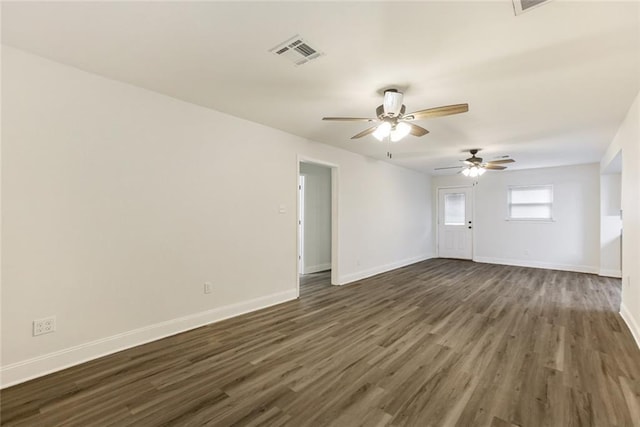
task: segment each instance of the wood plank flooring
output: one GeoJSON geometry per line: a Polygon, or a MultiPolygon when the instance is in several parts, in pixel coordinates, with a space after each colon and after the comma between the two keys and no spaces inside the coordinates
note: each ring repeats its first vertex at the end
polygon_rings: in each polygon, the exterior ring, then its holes
{"type": "Polygon", "coordinates": [[[162,426],[492,426],[640,426],[640,352],[619,315],[620,281],[586,274],[493,265],[435,258],[343,287],[328,286],[328,273],[310,276],[302,288],[302,298],[128,350],[4,390],[1,394],[2,426],[162,426]]]}

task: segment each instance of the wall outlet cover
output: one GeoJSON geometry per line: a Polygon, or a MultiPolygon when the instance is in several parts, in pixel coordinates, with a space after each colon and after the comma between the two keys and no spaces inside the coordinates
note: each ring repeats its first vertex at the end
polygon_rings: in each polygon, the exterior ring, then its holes
{"type": "Polygon", "coordinates": [[[39,319],[33,320],[33,336],[37,336],[50,333],[55,332],[56,328],[56,316],[50,316],[50,317],[39,319]]]}

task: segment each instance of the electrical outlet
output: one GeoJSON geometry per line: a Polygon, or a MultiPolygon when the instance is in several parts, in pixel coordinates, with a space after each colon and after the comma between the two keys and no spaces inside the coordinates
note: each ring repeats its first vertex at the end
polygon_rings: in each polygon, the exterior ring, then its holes
{"type": "Polygon", "coordinates": [[[56,316],[52,316],[47,318],[37,319],[33,321],[33,336],[37,336],[50,333],[55,332],[56,328],[56,316]]]}
{"type": "Polygon", "coordinates": [[[628,276],[627,275],[626,280],[627,287],[630,287],[631,285],[631,278],[632,277],[628,276]]]}
{"type": "Polygon", "coordinates": [[[204,285],[204,293],[206,294],[210,294],[212,291],[212,283],[210,282],[205,282],[204,285]]]}

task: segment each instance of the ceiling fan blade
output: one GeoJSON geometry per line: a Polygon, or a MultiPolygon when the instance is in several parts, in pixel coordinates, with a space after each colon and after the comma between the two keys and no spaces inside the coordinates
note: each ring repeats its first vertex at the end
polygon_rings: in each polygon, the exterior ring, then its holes
{"type": "Polygon", "coordinates": [[[486,164],[487,165],[483,165],[482,168],[490,170],[503,170],[507,168],[508,167],[496,165],[486,164]]]}
{"type": "Polygon", "coordinates": [[[377,120],[378,119],[368,118],[364,118],[344,117],[323,117],[322,120],[329,121],[361,121],[372,122],[377,120]]]}
{"type": "Polygon", "coordinates": [[[438,117],[455,114],[463,113],[468,111],[468,104],[453,104],[455,105],[444,106],[427,109],[422,110],[407,114],[404,118],[406,120],[419,120],[429,118],[438,117]]]}
{"type": "Polygon", "coordinates": [[[417,125],[413,124],[408,124],[411,128],[410,130],[410,134],[414,136],[419,137],[423,136],[429,133],[430,132],[426,129],[417,125]]]}
{"type": "Polygon", "coordinates": [[[436,168],[433,170],[438,170],[455,169],[459,169],[464,167],[462,166],[455,166],[453,167],[446,167],[436,168]]]}
{"type": "Polygon", "coordinates": [[[491,164],[499,164],[512,163],[516,161],[512,159],[502,159],[500,160],[493,160],[486,163],[491,164]]]}
{"type": "Polygon", "coordinates": [[[377,126],[375,126],[370,128],[369,128],[351,137],[351,139],[357,139],[368,135],[373,133],[377,128],[377,126]]]}

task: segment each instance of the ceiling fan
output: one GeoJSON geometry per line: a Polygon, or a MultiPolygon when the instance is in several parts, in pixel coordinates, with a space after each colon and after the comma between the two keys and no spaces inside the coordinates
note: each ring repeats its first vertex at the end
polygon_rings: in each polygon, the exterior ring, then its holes
{"type": "Polygon", "coordinates": [[[464,166],[459,166],[435,168],[434,170],[457,169],[463,169],[459,172],[466,176],[475,177],[482,175],[487,170],[503,170],[507,168],[506,166],[500,166],[503,164],[512,163],[516,161],[510,158],[506,158],[484,162],[482,158],[475,155],[481,150],[479,149],[472,149],[470,150],[471,157],[460,161],[464,162],[464,166]]]}
{"type": "Polygon", "coordinates": [[[376,108],[376,118],[334,117],[323,117],[322,120],[333,121],[355,121],[380,122],[374,126],[369,128],[351,137],[351,139],[357,139],[365,136],[371,134],[381,141],[386,137],[390,137],[391,141],[396,142],[410,134],[419,137],[430,132],[426,129],[411,122],[417,120],[468,112],[468,104],[458,104],[438,107],[420,110],[405,115],[406,108],[403,102],[403,93],[395,89],[387,89],[384,93],[384,97],[383,104],[376,108]]]}

